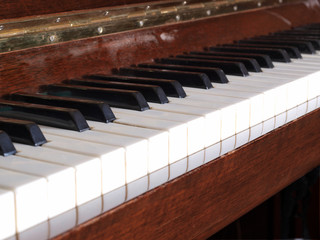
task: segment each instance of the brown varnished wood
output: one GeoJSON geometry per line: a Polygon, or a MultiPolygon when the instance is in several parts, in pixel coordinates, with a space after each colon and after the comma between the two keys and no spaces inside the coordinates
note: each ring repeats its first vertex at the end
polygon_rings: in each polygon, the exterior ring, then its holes
{"type": "Polygon", "coordinates": [[[96,1],[86,0],[51,1],[33,0],[5,0],[1,2],[0,15],[0,19],[7,19],[38,15],[64,12],[78,10],[106,7],[116,6],[129,4],[149,2],[151,1],[146,0],[94,0],[96,1]]]}
{"type": "Polygon", "coordinates": [[[311,113],[264,136],[240,148],[174,180],[118,207],[84,224],[57,238],[56,240],[73,239],[189,239],[205,239],[209,236],[247,212],[320,164],[320,109],[311,113]]]}
{"type": "Polygon", "coordinates": [[[310,9],[303,4],[294,4],[271,9],[264,9],[238,14],[216,17],[190,22],[175,24],[149,29],[143,29],[76,41],[36,48],[0,54],[0,95],[24,89],[32,91],[37,91],[39,85],[49,83],[56,83],[69,78],[80,77],[85,74],[102,73],[110,73],[112,69],[150,61],[154,58],[180,54],[186,51],[200,50],[204,47],[218,44],[227,43],[247,37],[266,34],[279,30],[288,29],[292,26],[296,26],[320,21],[320,16],[318,7],[310,9]]]}

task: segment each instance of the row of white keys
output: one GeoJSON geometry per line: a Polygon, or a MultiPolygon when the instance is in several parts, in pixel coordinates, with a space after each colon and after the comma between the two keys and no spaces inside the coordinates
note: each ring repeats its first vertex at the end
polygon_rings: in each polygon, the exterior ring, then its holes
{"type": "MultiPolygon", "coordinates": [[[[46,222],[48,218],[47,203],[47,184],[44,178],[8,170],[0,168],[0,187],[3,191],[3,200],[5,204],[5,208],[8,208],[8,212],[4,210],[4,215],[8,215],[8,222],[1,226],[1,234],[7,237],[14,237],[14,235],[8,236],[8,234],[12,234],[12,218],[16,219],[14,227],[18,232],[22,232],[39,223],[46,222]],[[15,197],[13,199],[9,195],[5,196],[5,193],[15,197]],[[14,206],[15,211],[12,211],[12,203],[14,206]],[[6,229],[2,233],[2,228],[6,229]],[[36,213],[32,211],[37,210],[36,213]],[[10,214],[14,213],[13,216],[10,214]]],[[[46,224],[46,229],[43,231],[45,236],[41,237],[48,237],[48,229],[46,224]]]]}
{"type": "MultiPolygon", "coordinates": [[[[117,117],[119,113],[120,114],[128,114],[128,120],[131,116],[141,117],[146,118],[148,122],[150,118],[160,120],[164,120],[176,123],[175,125],[187,124],[187,155],[190,155],[204,149],[205,145],[204,140],[205,133],[204,122],[204,117],[194,115],[171,112],[160,111],[152,109],[143,112],[139,111],[130,110],[117,108],[112,108],[112,110],[117,117]]],[[[159,128],[159,125],[155,126],[155,127],[159,128]]],[[[179,143],[183,145],[183,142],[179,143]]]]}
{"type": "Polygon", "coordinates": [[[5,189],[0,187],[0,227],[1,225],[0,232],[0,239],[6,239],[10,238],[15,239],[15,212],[14,195],[14,191],[9,189],[5,189]]]}

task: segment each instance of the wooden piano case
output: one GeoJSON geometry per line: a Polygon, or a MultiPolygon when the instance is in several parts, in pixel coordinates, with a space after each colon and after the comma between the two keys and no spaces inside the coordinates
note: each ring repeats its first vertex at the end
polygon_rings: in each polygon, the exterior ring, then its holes
{"type": "MultiPolygon", "coordinates": [[[[316,110],[288,124],[265,135],[246,145],[177,178],[87,222],[56,238],[61,239],[205,239],[246,213],[320,164],[320,110],[316,110]]],[[[70,41],[54,42],[40,46],[34,46],[0,52],[0,94],[2,95],[23,89],[36,92],[39,85],[57,82],[73,77],[78,77],[91,73],[109,73],[115,68],[143,62],[151,62],[153,58],[169,56],[218,44],[227,43],[244,38],[287,29],[292,27],[320,21],[320,3],[314,0],[281,4],[271,7],[259,6],[254,9],[215,16],[209,16],[193,20],[171,22],[153,27],[141,27],[133,30],[78,39],[70,41]]],[[[48,14],[59,21],[60,15],[85,11],[78,9],[111,8],[120,4],[143,4],[147,6],[146,1],[139,0],[121,1],[57,1],[49,2],[25,0],[4,2],[4,7],[0,8],[1,23],[0,37],[8,22],[29,20],[37,15],[48,14]]],[[[229,1],[234,5],[238,1],[229,1]]],[[[318,220],[320,214],[318,205],[318,220]]]]}

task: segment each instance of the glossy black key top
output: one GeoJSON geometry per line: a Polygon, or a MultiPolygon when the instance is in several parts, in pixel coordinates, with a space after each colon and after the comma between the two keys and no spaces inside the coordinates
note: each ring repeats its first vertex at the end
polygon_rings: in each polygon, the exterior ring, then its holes
{"type": "Polygon", "coordinates": [[[157,85],[161,87],[164,91],[167,96],[173,97],[182,98],[186,97],[186,94],[182,87],[182,86],[179,82],[175,80],[157,79],[152,78],[132,77],[128,76],[112,75],[100,75],[96,74],[98,75],[92,75],[84,76],[84,78],[100,80],[113,81],[130,83],[145,84],[157,85]]]}
{"type": "Polygon", "coordinates": [[[13,118],[30,121],[32,121],[38,124],[50,126],[60,128],[78,131],[82,131],[90,129],[84,117],[79,111],[75,109],[55,107],[44,105],[33,104],[13,101],[1,100],[0,103],[0,116],[4,117],[13,118]]]}
{"type": "Polygon", "coordinates": [[[263,39],[261,40],[268,39],[274,39],[284,41],[303,41],[310,42],[315,50],[320,50],[320,40],[315,37],[308,37],[300,36],[290,35],[286,36],[276,35],[272,35],[268,36],[263,36],[255,38],[256,39],[263,39]]]}
{"type": "Polygon", "coordinates": [[[294,41],[286,40],[286,41],[275,39],[249,39],[247,40],[241,40],[237,42],[242,43],[243,43],[263,45],[270,45],[287,46],[292,46],[297,47],[300,52],[303,53],[310,54],[314,54],[315,52],[315,50],[313,46],[310,42],[302,41],[294,41]]]}
{"type": "Polygon", "coordinates": [[[83,115],[86,119],[95,121],[104,122],[111,122],[115,120],[115,116],[110,107],[105,103],[101,101],[97,101],[85,99],[70,98],[57,96],[45,95],[41,94],[19,93],[15,93],[10,96],[12,100],[25,102],[30,103],[40,104],[54,106],[69,108],[74,108],[79,110],[83,115]]]}
{"type": "Polygon", "coordinates": [[[154,69],[144,68],[120,68],[118,72],[122,75],[141,77],[145,77],[165,79],[175,80],[181,83],[182,87],[183,86],[198,88],[209,89],[213,87],[207,75],[203,73],[188,72],[169,70],[154,69]]]}
{"type": "Polygon", "coordinates": [[[16,142],[33,146],[39,146],[47,142],[47,141],[39,127],[34,122],[16,119],[10,118],[0,117],[0,129],[4,131],[9,135],[13,142],[16,142]]]}
{"type": "Polygon", "coordinates": [[[249,74],[246,68],[242,63],[236,62],[217,61],[209,60],[201,60],[191,59],[179,58],[175,58],[171,57],[173,58],[168,58],[156,59],[155,61],[159,63],[168,64],[184,65],[189,66],[209,67],[213,67],[220,68],[227,74],[241,76],[248,76],[249,74]]]}
{"type": "Polygon", "coordinates": [[[225,45],[228,46],[234,46],[248,48],[264,48],[277,49],[281,49],[285,50],[288,54],[290,58],[296,58],[294,59],[302,58],[301,54],[298,49],[298,48],[286,45],[284,46],[274,45],[270,45],[264,44],[266,45],[253,44],[237,43],[239,44],[225,45]]]}
{"type": "Polygon", "coordinates": [[[233,57],[237,57],[252,58],[256,60],[260,66],[260,67],[267,68],[273,68],[274,66],[271,59],[268,55],[260,54],[247,53],[233,52],[217,52],[209,51],[205,51],[203,52],[190,52],[190,54],[202,55],[217,56],[233,57]]]}
{"type": "Polygon", "coordinates": [[[174,70],[190,72],[198,72],[205,73],[209,78],[211,82],[222,83],[227,83],[229,82],[227,78],[222,69],[217,68],[205,67],[198,67],[190,66],[176,65],[162,64],[150,63],[146,63],[144,64],[140,64],[137,66],[144,68],[163,69],[174,70]]]}
{"type": "Polygon", "coordinates": [[[258,63],[255,59],[246,58],[236,57],[227,57],[211,56],[199,55],[193,54],[189,54],[187,55],[177,55],[176,57],[180,58],[184,58],[203,59],[208,60],[223,61],[236,62],[240,62],[244,64],[248,71],[255,72],[262,72],[262,71],[258,63]]]}
{"type": "Polygon", "coordinates": [[[250,48],[238,47],[234,46],[230,47],[222,46],[224,47],[210,47],[209,51],[228,52],[232,52],[249,53],[253,53],[264,54],[269,55],[269,56],[273,61],[278,62],[287,62],[287,63],[291,62],[290,58],[288,54],[285,50],[280,49],[260,48],[250,48]]]}
{"type": "Polygon", "coordinates": [[[6,157],[7,156],[13,155],[17,152],[9,136],[5,132],[0,130],[0,155],[1,155],[6,157]]]}
{"type": "Polygon", "coordinates": [[[89,79],[70,79],[72,80],[67,80],[63,82],[65,83],[75,85],[81,85],[94,87],[105,88],[113,88],[118,89],[135,90],[141,92],[147,101],[161,104],[168,103],[169,101],[162,88],[156,85],[138,84],[120,82],[110,81],[93,80],[89,79]]]}
{"type": "Polygon", "coordinates": [[[142,111],[149,109],[149,106],[146,100],[140,92],[136,91],[128,90],[112,89],[102,88],[83,86],[74,85],[58,84],[50,85],[44,86],[43,85],[41,89],[50,95],[62,96],[67,97],[87,99],[103,101],[110,105],[112,107],[116,107],[142,111]]]}
{"type": "Polygon", "coordinates": [[[320,38],[320,33],[310,32],[295,31],[291,31],[289,32],[277,32],[273,34],[276,35],[287,36],[292,35],[296,36],[311,37],[315,37],[320,38]]]}

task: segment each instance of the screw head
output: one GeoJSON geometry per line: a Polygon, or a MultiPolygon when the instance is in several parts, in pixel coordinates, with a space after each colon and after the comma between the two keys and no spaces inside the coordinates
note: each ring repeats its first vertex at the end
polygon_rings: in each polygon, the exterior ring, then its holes
{"type": "Polygon", "coordinates": [[[49,38],[49,39],[51,42],[55,41],[56,37],[55,35],[51,35],[49,38]]]}
{"type": "Polygon", "coordinates": [[[176,15],[175,19],[176,17],[176,21],[180,21],[181,17],[180,19],[180,15],[176,15]]]}
{"type": "Polygon", "coordinates": [[[234,11],[237,11],[238,10],[238,6],[236,5],[234,5],[233,8],[234,11]]]}
{"type": "Polygon", "coordinates": [[[206,13],[209,17],[211,14],[211,10],[207,10],[206,13]]]}
{"type": "Polygon", "coordinates": [[[143,27],[144,25],[144,21],[142,20],[141,19],[138,23],[140,27],[143,27]]]}
{"type": "Polygon", "coordinates": [[[103,32],[103,28],[102,27],[98,27],[97,31],[98,31],[99,34],[102,34],[103,32]]]}

